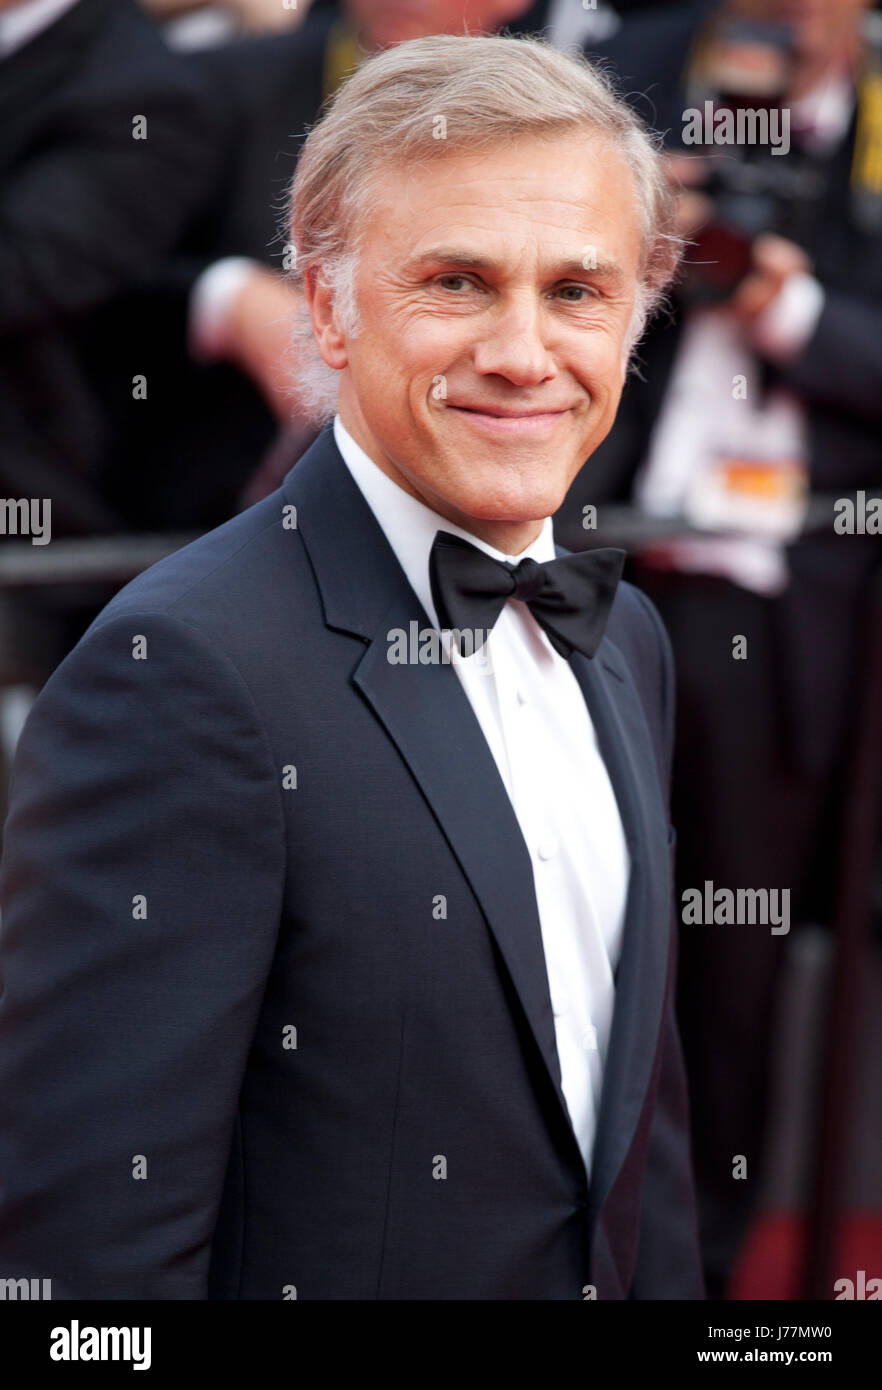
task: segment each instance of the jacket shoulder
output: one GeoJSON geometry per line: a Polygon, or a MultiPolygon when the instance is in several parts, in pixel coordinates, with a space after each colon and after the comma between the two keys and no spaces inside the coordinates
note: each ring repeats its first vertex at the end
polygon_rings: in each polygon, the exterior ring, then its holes
{"type": "Polygon", "coordinates": [[[279,489],[266,498],[148,567],[123,587],[99,613],[84,636],[111,620],[136,613],[152,613],[181,619],[225,644],[237,631],[258,626],[274,596],[286,590],[302,599],[306,579],[298,533],[285,527],[285,498],[279,489]]]}

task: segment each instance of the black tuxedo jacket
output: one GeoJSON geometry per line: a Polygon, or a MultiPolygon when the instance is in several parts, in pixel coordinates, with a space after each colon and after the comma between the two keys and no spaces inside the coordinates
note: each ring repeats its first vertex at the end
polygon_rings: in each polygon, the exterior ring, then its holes
{"type": "Polygon", "coordinates": [[[615,1009],[590,1186],[563,1098],[531,866],[519,825],[477,721],[451,666],[390,665],[387,633],[428,619],[326,429],[271,496],[144,573],[117,595],[47,682],[18,743],[0,881],[4,993],[0,1007],[0,1264],[7,1275],[52,1277],[53,1297],[204,1299],[475,1299],[582,1299],[589,1283],[605,1298],[702,1298],[682,1061],[672,1004],[675,947],[667,802],[673,701],[670,649],[655,610],[636,589],[621,585],[596,658],[572,657],[620,803],[632,864],[615,1009]]]}

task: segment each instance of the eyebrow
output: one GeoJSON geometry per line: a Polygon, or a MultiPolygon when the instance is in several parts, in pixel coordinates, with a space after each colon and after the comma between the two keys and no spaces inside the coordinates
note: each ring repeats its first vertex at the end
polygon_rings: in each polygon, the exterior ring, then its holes
{"type": "MultiPolygon", "coordinates": [[[[625,275],[622,267],[615,261],[597,254],[596,265],[586,267],[580,258],[570,258],[551,264],[546,268],[549,278],[557,279],[568,278],[579,278],[587,275],[608,281],[612,289],[624,287],[625,275]]],[[[427,250],[407,263],[409,269],[418,269],[435,264],[451,265],[481,271],[496,271],[500,269],[499,263],[490,258],[460,248],[440,246],[427,250]]]]}

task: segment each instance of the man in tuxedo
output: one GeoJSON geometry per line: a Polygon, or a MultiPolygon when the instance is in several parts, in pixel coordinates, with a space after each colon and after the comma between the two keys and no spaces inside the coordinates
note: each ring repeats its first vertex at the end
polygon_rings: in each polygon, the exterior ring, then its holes
{"type": "Polygon", "coordinates": [[[276,1299],[701,1299],[684,1073],[673,1008],[676,947],[668,805],[674,687],[669,643],[651,603],[619,578],[622,552],[556,553],[549,517],[614,419],[631,349],[676,268],[671,199],[647,133],[589,65],[535,40],[446,36],[412,41],[365,61],[308,137],[292,192],[291,227],[316,355],[298,386],[326,427],[277,492],[139,576],[109,604],[42,690],[19,741],[0,881],[4,994],[0,1003],[0,1262],[10,1275],[52,1278],[53,1298],[276,1299]]]}

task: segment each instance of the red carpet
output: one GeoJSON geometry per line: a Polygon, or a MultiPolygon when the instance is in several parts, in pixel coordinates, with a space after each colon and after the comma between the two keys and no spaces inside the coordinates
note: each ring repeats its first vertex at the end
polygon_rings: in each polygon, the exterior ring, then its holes
{"type": "MultiPolygon", "coordinates": [[[[770,1212],[757,1221],[748,1236],[732,1276],[727,1297],[732,1300],[793,1300],[799,1297],[800,1268],[804,1241],[804,1218],[800,1212],[770,1212]]],[[[835,1269],[835,1279],[848,1278],[855,1282],[861,1269],[867,1278],[882,1278],[882,1213],[871,1211],[848,1214],[842,1219],[835,1269]]],[[[830,1299],[836,1297],[831,1286],[830,1299]]]]}

